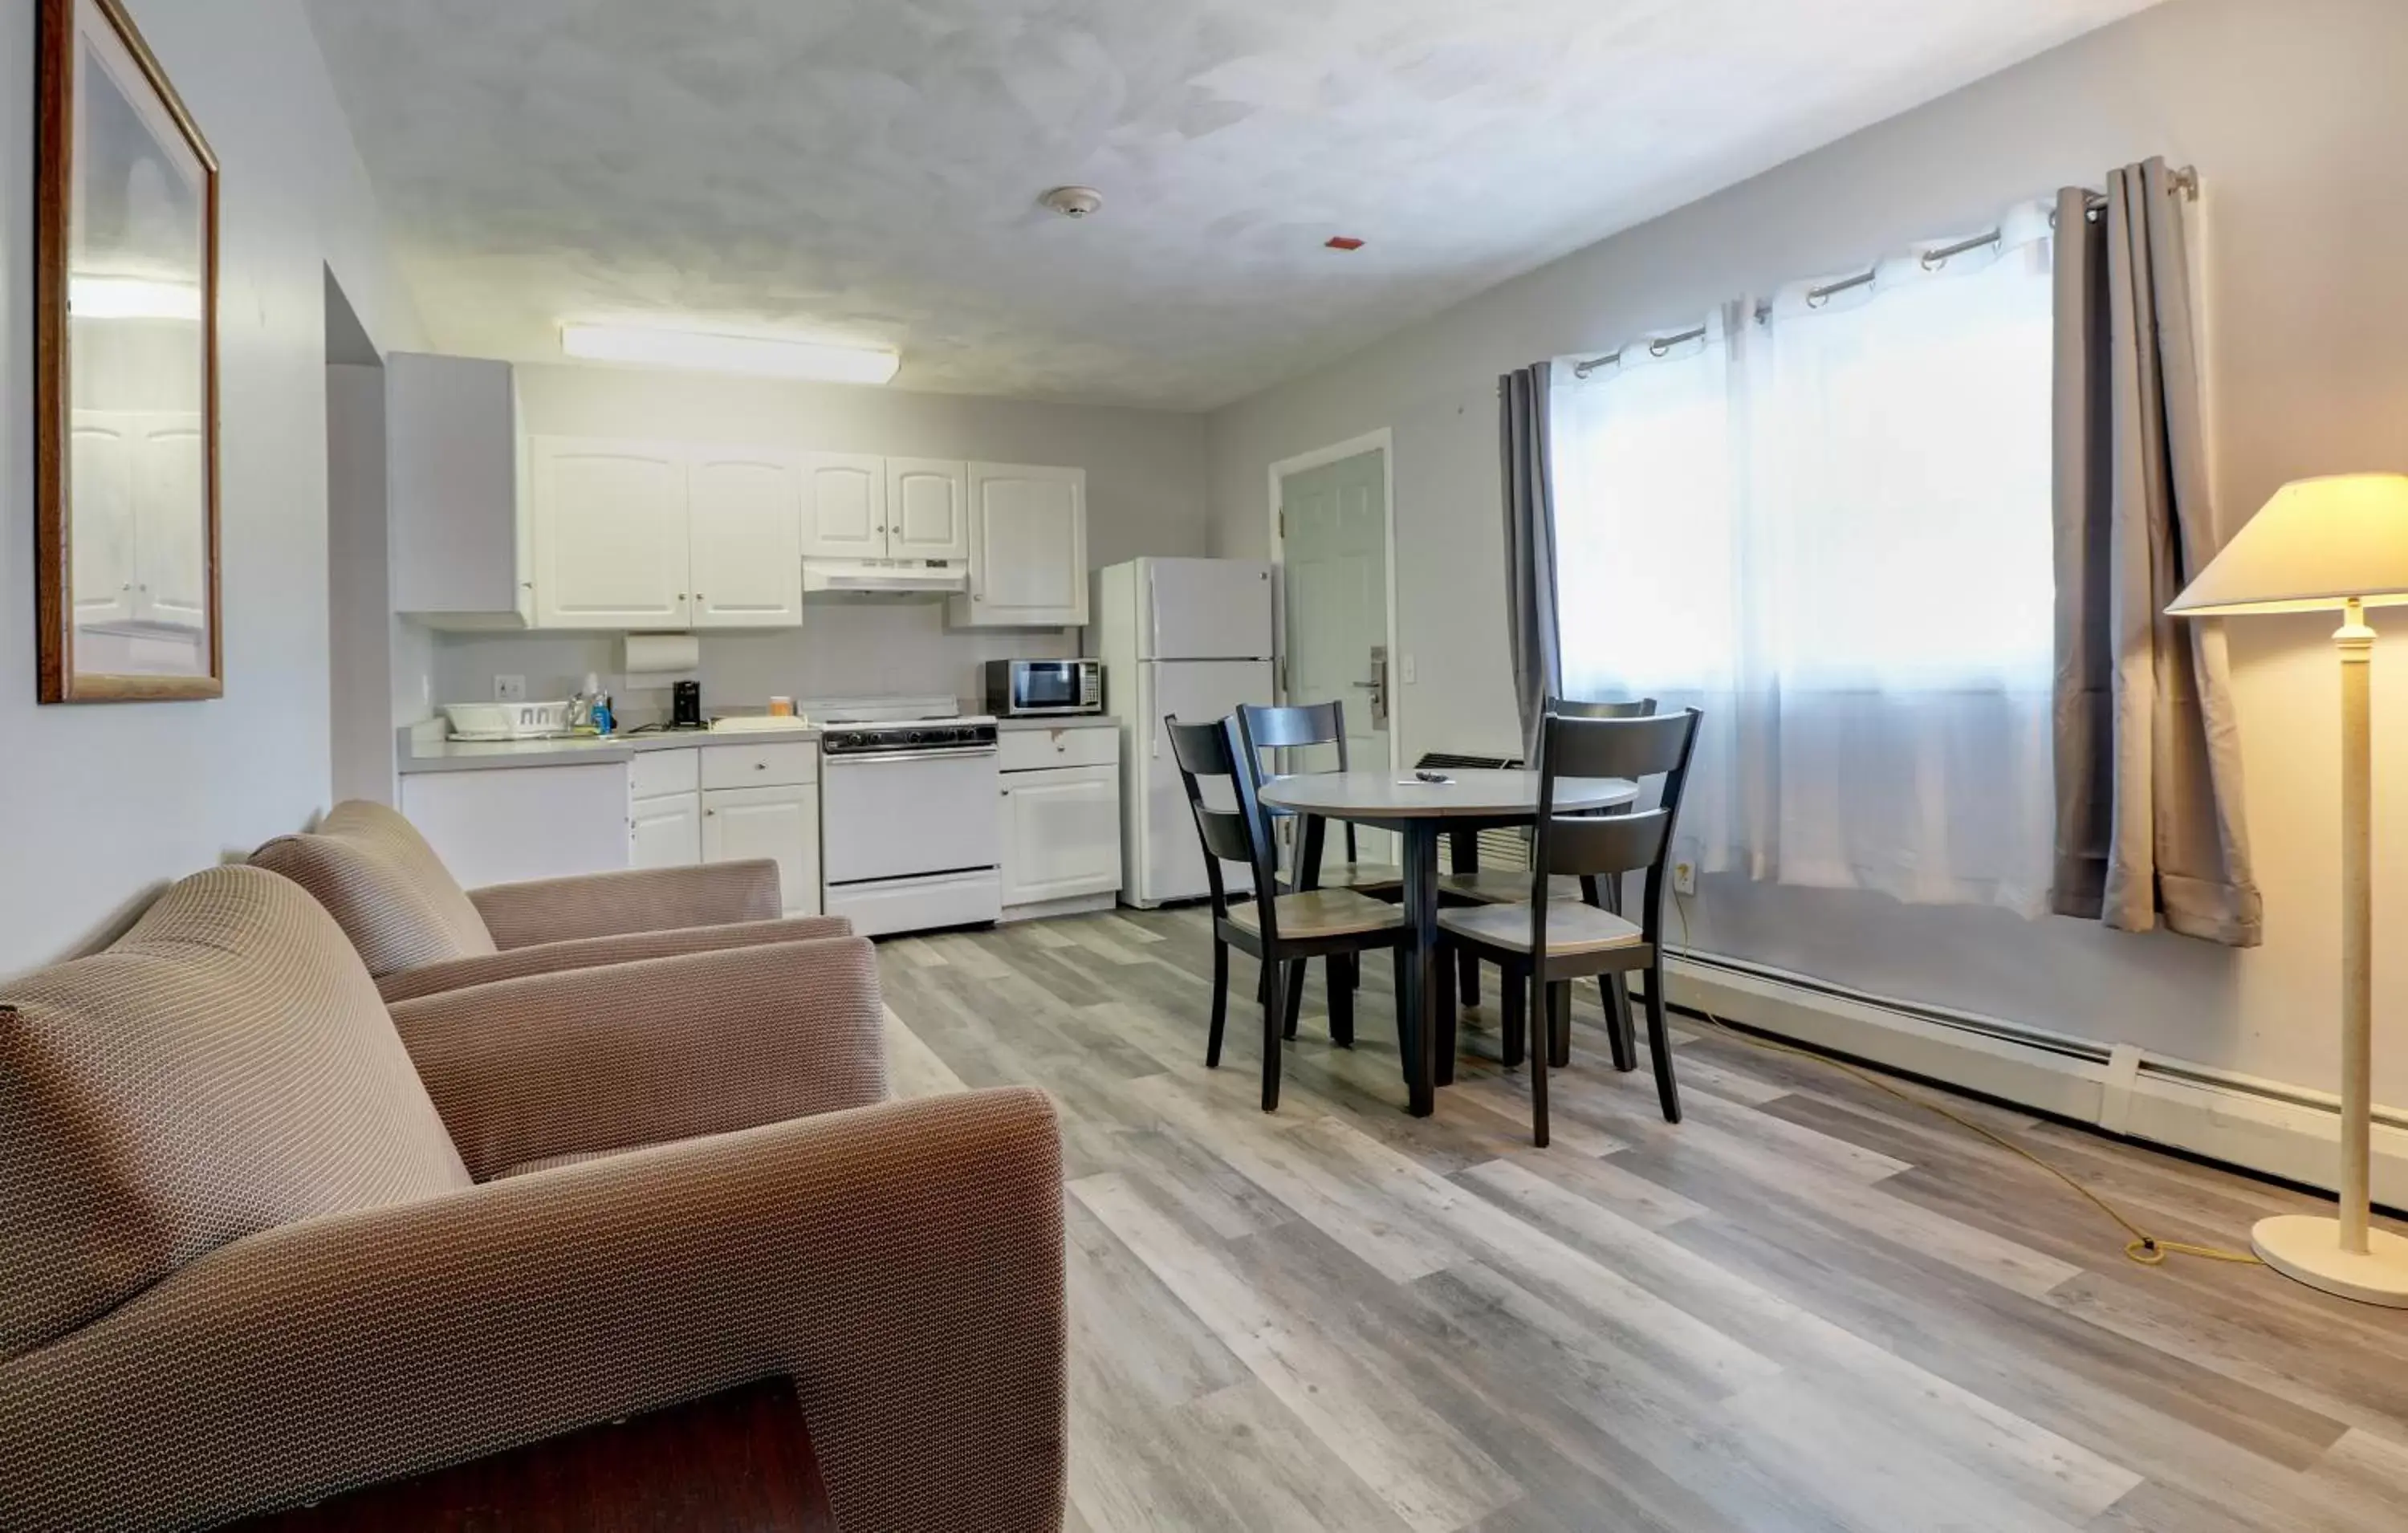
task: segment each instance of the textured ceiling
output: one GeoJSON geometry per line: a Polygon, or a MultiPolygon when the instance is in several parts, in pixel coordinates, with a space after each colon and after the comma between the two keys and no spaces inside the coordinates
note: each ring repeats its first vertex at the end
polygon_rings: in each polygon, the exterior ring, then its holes
{"type": "Polygon", "coordinates": [[[2153,3],[2146,0],[309,0],[313,18],[429,329],[445,351],[556,361],[561,320],[622,318],[781,330],[899,345],[906,388],[1210,408],[1340,354],[1477,290],[2153,3]],[[1039,193],[1066,181],[1100,187],[1106,209],[1078,224],[1035,208],[1039,193]],[[1339,233],[1369,241],[1352,255],[1321,248],[1339,233]]]}

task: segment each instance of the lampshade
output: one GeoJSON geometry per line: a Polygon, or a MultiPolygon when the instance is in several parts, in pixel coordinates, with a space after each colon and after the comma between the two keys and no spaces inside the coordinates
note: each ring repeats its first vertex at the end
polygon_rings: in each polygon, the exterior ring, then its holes
{"type": "Polygon", "coordinates": [[[2353,597],[2371,607],[2408,603],[2408,474],[2359,474],[2301,480],[2284,485],[2167,609],[2170,613],[2190,615],[2296,611],[2340,608],[2353,597]]]}

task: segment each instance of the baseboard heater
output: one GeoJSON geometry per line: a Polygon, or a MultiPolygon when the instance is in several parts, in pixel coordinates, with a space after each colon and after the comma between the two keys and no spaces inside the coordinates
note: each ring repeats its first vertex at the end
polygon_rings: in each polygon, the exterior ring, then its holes
{"type": "MultiPolygon", "coordinates": [[[[1668,962],[1668,999],[1673,1004],[1827,1052],[1854,1057],[2118,1134],[2300,1183],[2330,1190],[2335,1186],[2339,1135],[2338,1098],[2329,1094],[1985,1016],[1885,997],[1800,974],[1718,955],[1694,954],[1668,962]]],[[[2391,1209],[2408,1208],[2408,1113],[2377,1105],[2372,1127],[2373,1198],[2391,1209]]]]}

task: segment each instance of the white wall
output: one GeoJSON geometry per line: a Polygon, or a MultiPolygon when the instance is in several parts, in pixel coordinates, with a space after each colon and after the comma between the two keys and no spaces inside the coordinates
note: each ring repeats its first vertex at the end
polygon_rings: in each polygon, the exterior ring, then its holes
{"type": "MultiPolygon", "coordinates": [[[[1230,406],[1212,420],[1214,552],[1260,555],[1268,463],[1384,424],[1395,428],[1401,650],[1418,660],[1419,684],[1401,690],[1406,748],[1510,748],[1516,734],[1504,638],[1494,379],[1506,368],[1687,319],[1726,297],[1851,266],[1914,237],[1977,229],[1999,206],[2157,153],[2200,168],[2216,493],[2235,522],[2289,477],[2370,467],[2408,468],[2408,308],[2399,286],[2407,242],[2408,8],[2393,0],[2175,0],[1469,300],[1317,373],[1230,406]]],[[[2232,638],[2267,945],[2242,954],[2175,938],[2114,935],[2079,924],[1712,880],[1693,913],[1698,945],[1907,998],[1965,1008],[2329,1090],[2336,1080],[2336,698],[2326,617],[2236,623],[2232,638]]],[[[2378,899],[2401,930],[2408,886],[2408,646],[2378,662],[2378,899]]],[[[2408,958],[2378,959],[2378,1096],[2408,1105],[2408,958]]]]}
{"type": "Polygon", "coordinates": [[[11,875],[0,881],[0,973],[20,970],[78,951],[114,931],[158,885],[303,824],[326,802],[329,777],[323,270],[331,265],[372,336],[388,347],[419,343],[418,320],[388,261],[380,215],[298,0],[131,0],[130,10],[221,160],[222,545],[226,696],[208,702],[38,707],[34,700],[32,328],[36,0],[0,0],[0,76],[8,106],[0,112],[0,196],[7,230],[0,346],[11,404],[0,434],[0,837],[11,875]]]}
{"type": "MultiPolygon", "coordinates": [[[[1139,555],[1200,554],[1208,551],[1206,418],[1198,414],[719,378],[564,365],[518,369],[523,429],[538,434],[616,436],[1074,466],[1086,469],[1090,559],[1098,566],[1139,555]]],[[[769,695],[818,696],[905,693],[973,696],[985,658],[1078,653],[1075,631],[950,632],[943,627],[940,604],[812,600],[798,632],[705,637],[700,677],[710,709],[760,708],[769,695]]],[[[619,676],[620,644],[599,635],[444,635],[434,636],[431,675],[437,702],[487,699],[494,674],[525,675],[532,695],[565,696],[589,671],[603,677],[630,718],[640,721],[666,709],[666,682],[632,688],[619,676]]]]}
{"type": "Polygon", "coordinates": [[[326,366],[331,799],[362,798],[388,804],[394,801],[394,736],[388,721],[394,631],[386,517],[384,380],[382,366],[349,364],[326,366]]]}

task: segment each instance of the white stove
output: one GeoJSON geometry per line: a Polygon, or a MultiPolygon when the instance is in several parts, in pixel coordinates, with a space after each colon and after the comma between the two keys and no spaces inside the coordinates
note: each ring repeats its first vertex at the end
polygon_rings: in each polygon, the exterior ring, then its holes
{"type": "Polygon", "coordinates": [[[951,698],[902,697],[815,700],[797,709],[821,728],[824,907],[827,914],[846,916],[861,935],[873,936],[995,922],[1000,914],[998,750],[994,718],[963,715],[951,698]]]}

